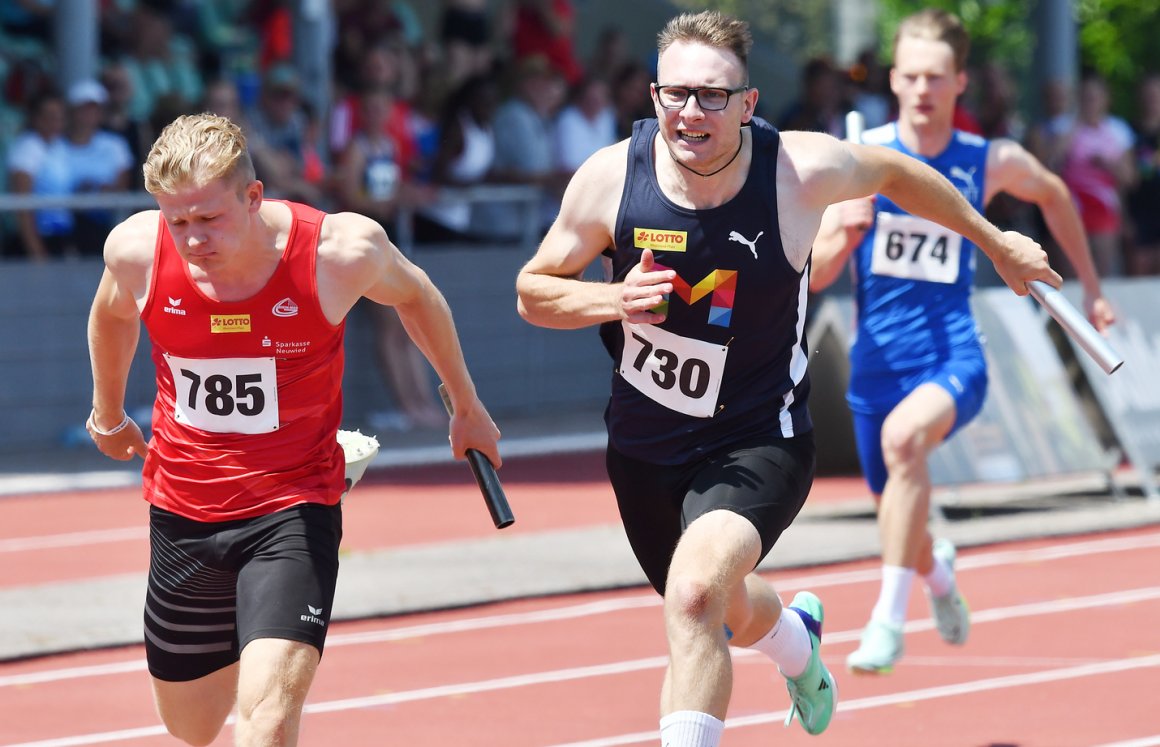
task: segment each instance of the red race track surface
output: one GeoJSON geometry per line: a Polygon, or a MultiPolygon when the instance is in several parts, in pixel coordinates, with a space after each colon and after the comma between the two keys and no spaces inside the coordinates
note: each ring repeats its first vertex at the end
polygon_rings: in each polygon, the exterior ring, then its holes
{"type": "MultiPolygon", "coordinates": [[[[889,677],[854,677],[842,668],[877,593],[877,562],[867,561],[766,574],[786,599],[802,587],[816,591],[827,605],[822,655],[838,677],[841,704],[827,733],[809,738],[798,725],[782,728],[789,699],[773,665],[757,653],[734,651],[735,686],[723,744],[730,747],[808,744],[906,746],[1142,747],[1160,742],[1160,527],[1060,540],[1020,542],[961,551],[959,581],[974,611],[971,639],[962,649],[944,645],[932,629],[922,592],[912,594],[906,657],[889,677]]],[[[656,744],[658,694],[666,657],[659,600],[651,591],[636,589],[518,601],[443,612],[332,624],[326,653],[304,716],[301,745],[499,745],[512,746],[656,744]]],[[[59,747],[94,744],[173,745],[154,715],[140,646],[0,663],[0,747],[59,747]]],[[[147,560],[144,503],[133,490],[0,499],[0,587],[143,571],[147,560]]],[[[393,472],[360,485],[346,506],[347,549],[357,550],[487,536],[494,533],[464,466],[393,472]]],[[[615,510],[598,455],[570,458],[566,470],[546,459],[512,464],[504,470],[505,486],[520,519],[507,533],[616,522],[615,510]]],[[[815,501],[863,495],[858,482],[820,480],[815,501]]],[[[214,745],[230,745],[233,734],[228,726],[214,745]]]]}

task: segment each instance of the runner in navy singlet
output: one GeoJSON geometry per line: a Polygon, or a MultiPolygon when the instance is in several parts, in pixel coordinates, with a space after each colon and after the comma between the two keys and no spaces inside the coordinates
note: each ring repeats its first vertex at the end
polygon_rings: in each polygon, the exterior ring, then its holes
{"type": "MultiPolygon", "coordinates": [[[[902,629],[914,575],[923,576],[938,631],[949,644],[966,643],[970,616],[953,574],[955,547],[946,539],[933,540],[926,528],[930,505],[929,452],[979,414],[988,384],[983,351],[969,303],[976,266],[975,245],[955,232],[912,214],[885,196],[834,206],[827,213],[814,248],[813,290],[827,286],[852,256],[857,322],[848,395],[863,472],[878,505],[884,562],[880,595],[858,648],[846,661],[855,672],[888,673],[903,653],[902,629]]],[[[891,83],[900,105],[899,120],[866,132],[861,141],[886,147],[936,168],[981,213],[992,196],[1004,191],[1038,206],[1083,283],[1088,314],[1098,329],[1112,323],[1112,313],[1103,298],[1083,228],[1064,184],[1013,140],[990,141],[952,128],[956,101],[966,86],[965,63],[970,40],[957,18],[943,11],[927,10],[903,20],[896,37],[891,83]]]]}
{"type": "Polygon", "coordinates": [[[658,80],[650,87],[657,119],[637,123],[630,139],[597,152],[578,170],[565,194],[559,215],[538,251],[517,277],[520,313],[532,324],[560,329],[602,325],[602,336],[615,361],[606,419],[609,435],[607,466],[630,544],[651,584],[662,596],[671,661],[661,695],[661,738],[669,747],[713,747],[720,739],[732,685],[728,645],[752,647],[770,656],[784,676],[791,700],[791,713],[811,735],[826,730],[836,702],[835,681],[818,656],[824,608],[816,595],[801,591],[788,607],[754,570],[799,512],[814,477],[814,444],[806,403],[809,389],[804,321],[812,244],[828,204],[882,192],[906,209],[968,236],[992,256],[1020,294],[1032,278],[1060,284],[1039,245],[1017,233],[1003,233],[983,219],[947,180],[929,167],[886,148],[845,144],[823,133],[780,132],[753,116],[759,93],[748,80],[747,59],[752,40],[746,23],[715,11],[676,16],[659,35],[658,80]],[[582,274],[603,252],[611,256],[612,282],[586,282],[582,274]]]}

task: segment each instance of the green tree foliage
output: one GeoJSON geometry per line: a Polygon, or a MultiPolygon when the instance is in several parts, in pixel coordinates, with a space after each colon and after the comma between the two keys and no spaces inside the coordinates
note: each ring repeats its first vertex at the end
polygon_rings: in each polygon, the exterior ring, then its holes
{"type": "Polygon", "coordinates": [[[1156,43],[1160,35],[1160,0],[1077,0],[1077,18],[1079,25],[1079,44],[1083,63],[1096,69],[1108,79],[1113,95],[1113,109],[1123,113],[1134,113],[1135,85],[1145,72],[1160,70],[1160,46],[1156,43]]]}
{"type": "MultiPolygon", "coordinates": [[[[1160,0],[1074,0],[1081,64],[1096,69],[1108,79],[1113,95],[1113,106],[1116,111],[1129,114],[1133,109],[1135,83],[1143,73],[1160,68],[1160,0]]],[[[1035,0],[880,0],[879,26],[883,59],[889,61],[893,33],[902,17],[927,7],[938,7],[959,15],[972,37],[972,62],[988,59],[1003,62],[1016,79],[1027,83],[1035,45],[1034,16],[1035,0]]]]}
{"type": "Polygon", "coordinates": [[[958,15],[971,37],[972,42],[970,60],[971,64],[984,60],[1001,60],[1016,79],[1023,79],[1031,64],[1034,45],[1032,21],[1032,2],[1003,0],[880,0],[879,31],[881,58],[886,64],[891,60],[893,36],[902,18],[926,8],[938,8],[958,15]]]}
{"type": "Polygon", "coordinates": [[[831,55],[833,51],[833,23],[831,3],[814,0],[675,0],[674,4],[682,10],[696,12],[706,9],[715,9],[747,20],[752,27],[758,44],[762,38],[771,41],[780,53],[793,55],[799,63],[815,55],[831,55]]]}

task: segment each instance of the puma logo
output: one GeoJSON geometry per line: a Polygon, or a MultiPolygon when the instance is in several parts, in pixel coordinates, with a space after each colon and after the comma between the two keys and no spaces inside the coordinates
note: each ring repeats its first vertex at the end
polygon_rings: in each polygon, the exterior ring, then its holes
{"type": "Polygon", "coordinates": [[[978,191],[974,178],[977,167],[971,167],[968,171],[956,165],[949,168],[949,176],[962,182],[963,186],[962,192],[967,199],[972,201],[977,197],[978,191]]]}
{"type": "Polygon", "coordinates": [[[759,232],[757,236],[751,241],[746,238],[736,231],[731,231],[728,238],[730,241],[734,241],[746,245],[756,260],[758,256],[756,248],[756,243],[764,233],[764,231],[759,232]]]}

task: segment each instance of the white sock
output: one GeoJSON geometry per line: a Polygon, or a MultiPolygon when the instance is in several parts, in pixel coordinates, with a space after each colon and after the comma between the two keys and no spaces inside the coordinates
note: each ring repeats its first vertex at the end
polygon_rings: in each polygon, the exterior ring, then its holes
{"type": "Polygon", "coordinates": [[[914,569],[895,566],[882,566],[882,582],[878,599],[871,613],[871,619],[895,626],[901,626],[905,622],[910,593],[915,573],[914,569]]]}
{"type": "Polygon", "coordinates": [[[952,568],[935,557],[931,572],[923,576],[923,580],[933,596],[938,597],[944,597],[954,589],[954,576],[952,568]]]}
{"type": "Polygon", "coordinates": [[[808,630],[798,613],[784,606],[782,613],[769,632],[749,647],[761,651],[774,661],[783,675],[790,678],[799,676],[804,672],[809,662],[812,650],[812,645],[808,630]]]}
{"type": "Polygon", "coordinates": [[[661,718],[660,723],[661,744],[665,747],[718,747],[724,728],[724,722],[708,714],[695,711],[676,711],[661,718]]]}

